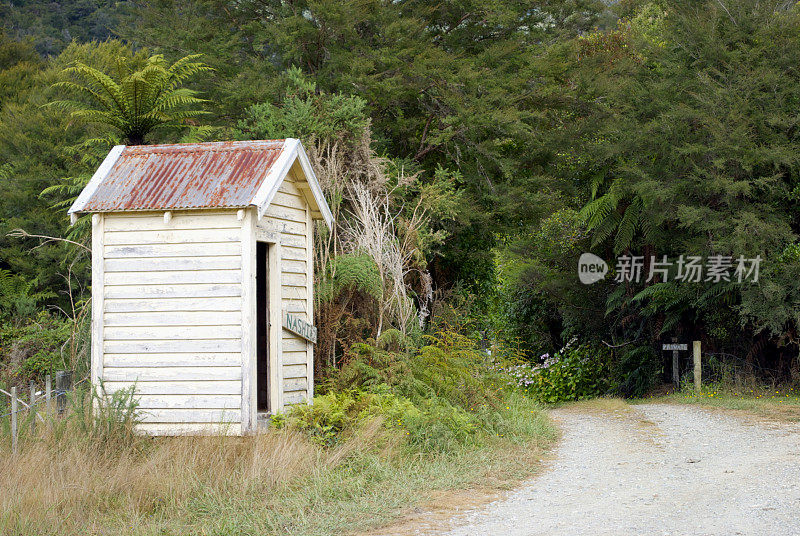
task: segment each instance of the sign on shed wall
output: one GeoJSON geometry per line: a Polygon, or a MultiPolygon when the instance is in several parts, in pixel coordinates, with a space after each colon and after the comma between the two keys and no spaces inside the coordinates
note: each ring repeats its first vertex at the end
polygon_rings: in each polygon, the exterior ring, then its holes
{"type": "Polygon", "coordinates": [[[315,344],[317,343],[317,328],[311,324],[302,319],[298,316],[285,311],[284,310],[283,319],[283,327],[291,332],[296,334],[305,339],[315,344]]]}

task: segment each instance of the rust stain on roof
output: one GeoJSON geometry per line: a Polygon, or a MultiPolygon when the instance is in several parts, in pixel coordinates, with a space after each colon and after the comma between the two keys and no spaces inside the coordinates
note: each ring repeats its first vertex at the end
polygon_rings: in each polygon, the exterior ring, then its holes
{"type": "Polygon", "coordinates": [[[88,200],[82,211],[93,212],[126,211],[154,209],[225,208],[246,207],[250,202],[283,148],[284,140],[222,142],[139,146],[125,147],[108,174],[88,200]]]}

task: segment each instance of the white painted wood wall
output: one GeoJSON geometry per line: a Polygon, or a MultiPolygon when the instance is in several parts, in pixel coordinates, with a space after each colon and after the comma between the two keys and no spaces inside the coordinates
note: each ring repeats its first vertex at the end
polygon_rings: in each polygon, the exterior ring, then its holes
{"type": "MultiPolygon", "coordinates": [[[[237,217],[237,210],[218,211],[200,210],[173,212],[170,222],[165,222],[164,212],[94,214],[93,219],[93,329],[92,382],[102,378],[108,392],[135,384],[142,420],[141,431],[154,434],[173,434],[221,431],[237,435],[253,427],[255,415],[255,284],[254,261],[245,257],[255,251],[255,240],[266,235],[271,243],[270,252],[279,252],[279,259],[272,259],[270,280],[279,281],[280,309],[306,314],[306,321],[313,322],[312,222],[310,210],[291,173],[284,182],[260,222],[253,207],[244,210],[244,218],[237,217]]],[[[272,399],[279,409],[313,398],[313,348],[310,343],[280,327],[280,311],[271,303],[273,329],[270,334],[280,333],[273,377],[281,387],[272,399]]]]}
{"type": "MultiPolygon", "coordinates": [[[[257,227],[279,244],[281,310],[299,314],[308,322],[313,323],[313,228],[310,210],[299,187],[294,170],[287,175],[261,220],[256,223],[257,227]]],[[[280,370],[282,388],[281,401],[284,406],[300,403],[313,397],[313,345],[285,329],[281,329],[280,370]]]]}
{"type": "Polygon", "coordinates": [[[93,360],[93,377],[102,377],[109,392],[135,383],[143,421],[142,431],[158,434],[199,432],[225,423],[225,431],[236,434],[241,432],[242,410],[242,222],[237,220],[236,212],[191,211],[174,213],[170,223],[165,223],[163,213],[115,213],[95,216],[93,251],[102,251],[100,272],[102,293],[94,292],[94,308],[102,312],[102,326],[95,326],[96,350],[93,360]]]}

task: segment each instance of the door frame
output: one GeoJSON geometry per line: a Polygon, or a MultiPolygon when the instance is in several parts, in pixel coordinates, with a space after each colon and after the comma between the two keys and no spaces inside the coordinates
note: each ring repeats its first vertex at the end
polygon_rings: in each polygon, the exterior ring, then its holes
{"type": "MultiPolygon", "coordinates": [[[[282,372],[281,368],[282,360],[282,330],[281,313],[282,309],[281,274],[281,247],[280,234],[266,231],[256,226],[256,242],[261,242],[267,244],[268,266],[269,277],[267,282],[268,302],[270,307],[269,316],[269,329],[268,333],[269,357],[268,369],[269,375],[269,401],[272,414],[281,413],[283,406],[282,372]]],[[[251,379],[253,383],[251,393],[255,398],[257,394],[257,376],[254,370],[251,379]]],[[[257,415],[257,400],[253,400],[252,409],[254,423],[257,415]]],[[[257,350],[254,346],[253,364],[255,369],[257,350]]],[[[254,322],[254,340],[257,335],[256,327],[254,322]]]]}

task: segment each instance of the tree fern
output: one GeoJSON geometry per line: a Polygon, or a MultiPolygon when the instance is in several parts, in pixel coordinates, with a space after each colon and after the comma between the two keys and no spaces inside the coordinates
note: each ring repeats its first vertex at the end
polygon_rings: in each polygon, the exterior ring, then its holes
{"type": "Polygon", "coordinates": [[[652,223],[644,216],[644,205],[640,196],[625,194],[620,178],[612,180],[608,188],[604,194],[598,196],[598,192],[606,179],[602,174],[592,178],[590,185],[593,199],[580,211],[579,216],[586,226],[588,230],[593,232],[592,242],[593,246],[597,246],[614,236],[614,250],[617,255],[631,246],[637,230],[645,230],[650,237],[653,233],[652,223]],[[630,201],[624,206],[626,200],[630,201]]]}
{"type": "Polygon", "coordinates": [[[664,292],[668,288],[673,285],[673,283],[665,282],[658,282],[646,287],[636,294],[636,295],[630,300],[634,302],[641,301],[652,298],[664,292]]]}
{"type": "MultiPolygon", "coordinates": [[[[54,200],[51,206],[54,210],[65,211],[70,207],[91,178],[93,172],[101,163],[111,148],[119,142],[119,138],[115,136],[107,136],[88,139],[77,145],[63,148],[68,157],[79,159],[86,172],[60,178],[58,183],[49,186],[40,193],[41,198],[54,200]]],[[[83,243],[88,238],[91,228],[89,215],[85,215],[68,229],[66,238],[83,243]]]]}
{"type": "Polygon", "coordinates": [[[618,228],[622,217],[618,212],[614,211],[607,217],[602,220],[597,226],[592,229],[594,233],[592,237],[592,245],[595,246],[599,245],[613,235],[618,228]]]}
{"type": "Polygon", "coordinates": [[[27,280],[19,275],[7,270],[0,269],[0,320],[14,316],[19,317],[31,315],[44,300],[54,297],[54,293],[49,291],[41,292],[36,290],[37,280],[27,280]]]}
{"type": "Polygon", "coordinates": [[[605,314],[608,315],[613,312],[613,311],[622,307],[625,302],[625,291],[626,289],[624,285],[617,285],[614,289],[608,296],[606,300],[606,309],[605,314]]]}
{"type": "Polygon", "coordinates": [[[639,224],[644,240],[649,243],[653,242],[655,238],[656,228],[652,215],[647,213],[642,206],[642,209],[639,214],[639,224]]]}
{"type": "Polygon", "coordinates": [[[346,290],[356,291],[376,299],[381,297],[383,288],[381,276],[375,261],[367,254],[343,254],[334,258],[329,273],[322,278],[317,288],[317,297],[320,302],[324,303],[333,301],[346,290]]]}
{"type": "Polygon", "coordinates": [[[721,303],[728,306],[734,305],[736,294],[736,284],[731,282],[720,282],[707,287],[695,300],[694,305],[700,309],[708,308],[721,303]]]}
{"type": "Polygon", "coordinates": [[[80,123],[95,123],[110,126],[115,129],[132,145],[143,144],[146,136],[157,128],[186,126],[187,119],[208,113],[197,107],[208,101],[198,97],[196,91],[180,86],[194,76],[212,69],[198,60],[201,55],[190,55],[180,59],[170,66],[160,54],[147,59],[141,69],[137,63],[125,58],[119,58],[116,78],[88,65],[76,61],[62,72],[71,79],[54,84],[54,88],[63,90],[73,95],[75,100],[66,99],[53,101],[49,105],[69,113],[71,119],[80,123]]]}
{"type": "Polygon", "coordinates": [[[588,229],[592,230],[598,226],[616,210],[617,204],[616,196],[612,191],[602,196],[595,199],[589,203],[581,210],[580,215],[581,219],[586,223],[588,229]]]}
{"type": "Polygon", "coordinates": [[[377,339],[376,343],[379,348],[394,351],[398,351],[407,348],[410,342],[410,338],[401,331],[393,328],[384,331],[377,339]]]}
{"type": "Polygon", "coordinates": [[[663,318],[658,334],[664,334],[674,329],[680,322],[683,317],[691,308],[691,295],[692,291],[674,281],[656,283],[645,288],[639,292],[631,299],[631,303],[638,303],[643,304],[641,311],[642,315],[650,318],[659,316],[663,318]]]}

